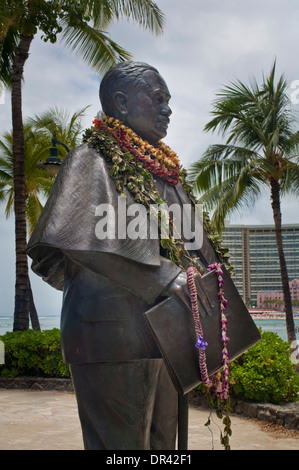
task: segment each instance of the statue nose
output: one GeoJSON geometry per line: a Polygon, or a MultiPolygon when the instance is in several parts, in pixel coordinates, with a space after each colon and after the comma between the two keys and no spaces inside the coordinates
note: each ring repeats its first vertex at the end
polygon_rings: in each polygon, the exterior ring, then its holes
{"type": "Polygon", "coordinates": [[[168,117],[172,114],[172,111],[170,107],[168,106],[170,105],[165,104],[161,110],[161,114],[168,117]]]}

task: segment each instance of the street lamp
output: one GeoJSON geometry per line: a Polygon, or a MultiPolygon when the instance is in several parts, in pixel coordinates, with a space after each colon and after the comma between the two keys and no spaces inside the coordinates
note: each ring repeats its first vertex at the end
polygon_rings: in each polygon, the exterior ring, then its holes
{"type": "Polygon", "coordinates": [[[54,130],[52,140],[52,146],[50,149],[50,155],[47,159],[45,163],[39,163],[38,167],[44,169],[52,176],[56,176],[60,168],[61,162],[60,158],[58,156],[58,150],[55,144],[59,144],[63,146],[67,151],[68,152],[70,151],[68,147],[62,142],[58,140],[56,136],[56,132],[54,130]]]}

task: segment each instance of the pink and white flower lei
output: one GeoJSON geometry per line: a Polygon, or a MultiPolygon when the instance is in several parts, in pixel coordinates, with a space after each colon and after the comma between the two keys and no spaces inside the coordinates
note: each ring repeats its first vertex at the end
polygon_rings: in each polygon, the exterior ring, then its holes
{"type": "Polygon", "coordinates": [[[200,274],[194,266],[187,269],[187,280],[191,301],[192,311],[194,319],[197,339],[195,346],[199,348],[199,366],[203,383],[207,388],[211,388],[214,385],[213,391],[217,393],[220,399],[229,399],[229,384],[228,380],[230,375],[229,368],[229,356],[227,346],[229,339],[227,335],[227,318],[224,312],[227,306],[227,299],[225,299],[223,287],[224,287],[224,281],[222,276],[223,272],[220,263],[213,263],[208,267],[208,271],[214,270],[218,277],[219,292],[218,293],[218,300],[220,305],[222,340],[223,345],[222,354],[222,378],[220,373],[215,373],[211,380],[208,375],[205,350],[208,345],[204,340],[202,327],[200,319],[197,298],[197,292],[194,278],[195,274],[200,274]]]}

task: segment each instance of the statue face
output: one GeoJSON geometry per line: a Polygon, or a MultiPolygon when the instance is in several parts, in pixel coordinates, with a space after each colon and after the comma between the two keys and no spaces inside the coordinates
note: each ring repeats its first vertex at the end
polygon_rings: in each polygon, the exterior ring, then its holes
{"type": "Polygon", "coordinates": [[[162,77],[157,73],[150,70],[144,73],[144,78],[148,86],[143,88],[138,92],[132,92],[127,95],[127,112],[125,122],[136,133],[145,140],[154,145],[160,140],[166,136],[169,122],[169,118],[172,112],[168,104],[170,99],[170,94],[166,84],[162,77]]]}

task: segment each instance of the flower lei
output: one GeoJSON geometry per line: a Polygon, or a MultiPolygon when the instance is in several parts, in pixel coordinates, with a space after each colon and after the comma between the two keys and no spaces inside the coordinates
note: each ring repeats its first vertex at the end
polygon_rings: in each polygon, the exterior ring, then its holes
{"type": "MultiPolygon", "coordinates": [[[[152,176],[152,173],[156,174],[167,181],[171,181],[173,185],[177,183],[177,178],[173,179],[174,173],[174,169],[170,170],[161,169],[159,165],[156,165],[149,155],[142,156],[135,146],[133,146],[132,139],[138,136],[116,119],[108,117],[104,115],[103,119],[95,119],[93,122],[94,126],[86,130],[83,136],[83,141],[101,153],[109,164],[110,168],[110,176],[115,180],[116,190],[120,193],[124,193],[125,189],[129,191],[137,203],[141,203],[149,210],[151,204],[163,205],[164,203],[157,190],[155,181],[152,176]],[[130,143],[124,131],[131,136],[130,143]],[[115,124],[114,128],[107,126],[108,119],[111,126],[115,124]]],[[[182,267],[181,259],[183,255],[182,242],[170,235],[169,239],[161,239],[160,244],[162,252],[161,253],[180,267],[182,267]]],[[[175,152],[170,151],[173,161],[169,160],[173,169],[177,167],[178,161],[175,152]]],[[[161,216],[159,211],[158,218],[158,223],[161,224],[161,216]]],[[[189,262],[194,264],[194,260],[190,257],[189,262]]]]}
{"type": "MultiPolygon", "coordinates": [[[[192,188],[187,179],[187,172],[179,163],[178,155],[160,141],[158,149],[145,142],[130,129],[114,118],[99,115],[93,122],[94,126],[84,131],[83,141],[103,154],[111,166],[110,175],[115,181],[117,192],[123,193],[125,186],[136,201],[149,208],[150,204],[163,204],[151,175],[156,174],[173,186],[180,181],[189,199],[193,204],[197,203],[192,193],[192,188]],[[171,169],[165,173],[165,165],[157,164],[156,158],[167,165],[171,165],[171,169]],[[124,130],[131,137],[124,136],[124,130]],[[140,151],[136,148],[140,145],[140,151]],[[115,132],[117,128],[123,127],[115,132]]],[[[229,264],[229,254],[227,248],[223,246],[217,234],[213,232],[206,212],[203,220],[206,233],[220,259],[228,266],[228,270],[233,269],[229,264]]],[[[181,267],[182,248],[180,244],[172,239],[167,240],[161,240],[161,246],[167,257],[181,267]]],[[[195,259],[190,257],[188,262],[199,269],[195,259]]]]}
{"type": "MultiPolygon", "coordinates": [[[[221,275],[223,274],[220,263],[213,263],[208,267],[208,271],[214,270],[217,275],[219,289],[218,298],[220,306],[222,339],[223,344],[222,355],[222,374],[220,371],[211,378],[209,378],[207,368],[205,350],[208,344],[204,339],[203,331],[200,319],[197,298],[197,293],[194,276],[199,271],[194,267],[189,267],[187,271],[187,279],[191,302],[192,312],[193,314],[197,339],[195,346],[199,349],[199,364],[203,385],[208,393],[212,390],[216,395],[217,415],[223,419],[224,428],[224,432],[221,437],[221,442],[226,449],[230,449],[229,442],[229,437],[231,434],[231,422],[229,416],[229,378],[230,374],[229,367],[229,356],[227,346],[229,339],[227,335],[227,318],[224,312],[227,306],[227,300],[224,296],[224,281],[221,275]],[[223,414],[219,404],[222,404],[226,416],[223,418],[223,414]]],[[[211,404],[213,404],[212,398],[210,393],[211,404]]]]}
{"type": "Polygon", "coordinates": [[[115,140],[124,153],[129,152],[139,161],[142,162],[144,168],[148,170],[149,172],[158,176],[171,185],[176,185],[179,181],[179,172],[180,168],[179,159],[176,153],[170,149],[167,145],[160,141],[155,147],[137,135],[133,130],[126,126],[119,120],[113,117],[110,117],[104,114],[100,120],[96,118],[93,122],[95,128],[104,131],[108,131],[115,140]]]}

